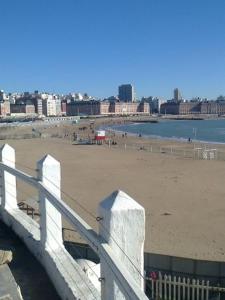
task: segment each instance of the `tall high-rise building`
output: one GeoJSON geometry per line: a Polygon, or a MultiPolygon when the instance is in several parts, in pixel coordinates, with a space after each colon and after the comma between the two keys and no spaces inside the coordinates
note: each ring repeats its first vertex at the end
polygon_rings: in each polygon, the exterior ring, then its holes
{"type": "Polygon", "coordinates": [[[175,88],[174,91],[174,101],[177,102],[181,101],[182,99],[181,93],[180,92],[178,88],[175,88]]]}
{"type": "Polygon", "coordinates": [[[124,85],[120,85],[118,91],[119,89],[119,100],[125,102],[133,102],[135,101],[135,97],[134,88],[131,84],[122,84],[124,85]]]}
{"type": "Polygon", "coordinates": [[[2,102],[6,100],[8,100],[8,96],[6,94],[3,90],[0,90],[0,102],[2,102]]]}

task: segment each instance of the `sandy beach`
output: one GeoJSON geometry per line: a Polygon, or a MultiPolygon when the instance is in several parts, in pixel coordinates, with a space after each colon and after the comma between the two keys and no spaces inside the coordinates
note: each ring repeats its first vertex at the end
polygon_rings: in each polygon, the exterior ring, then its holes
{"type": "MultiPolygon", "coordinates": [[[[61,162],[62,174],[62,190],[72,197],[62,195],[62,198],[92,226],[97,229],[99,224],[92,216],[80,208],[75,201],[70,199],[73,198],[83,205],[87,210],[97,217],[97,208],[100,201],[117,189],[124,191],[146,208],[146,233],[145,252],[166,254],[177,256],[208,260],[225,261],[225,232],[223,227],[225,218],[225,206],[224,202],[225,194],[224,182],[225,174],[224,162],[214,160],[210,161],[190,159],[157,153],[150,153],[146,151],[139,151],[129,148],[92,145],[72,145],[71,137],[74,132],[78,132],[83,136],[90,136],[93,130],[88,122],[85,122],[86,130],[80,130],[81,124],[74,126],[55,126],[38,129],[50,134],[54,133],[56,137],[39,138],[1,141],[1,145],[6,142],[16,149],[17,167],[33,175],[35,174],[36,162],[46,154],[50,154],[61,162]],[[26,166],[34,170],[27,169],[26,166]]],[[[150,143],[170,147],[193,147],[181,143],[156,140],[150,143]]],[[[23,187],[26,193],[20,192],[19,198],[26,198],[28,193],[32,194],[32,190],[23,187]]],[[[133,137],[127,137],[127,143],[140,143],[140,139],[133,137]]],[[[117,143],[121,144],[125,140],[120,136],[116,136],[117,143]]],[[[16,129],[17,134],[20,130],[31,130],[33,129],[16,129]]],[[[142,140],[141,143],[146,144],[150,141],[142,140]]]]}

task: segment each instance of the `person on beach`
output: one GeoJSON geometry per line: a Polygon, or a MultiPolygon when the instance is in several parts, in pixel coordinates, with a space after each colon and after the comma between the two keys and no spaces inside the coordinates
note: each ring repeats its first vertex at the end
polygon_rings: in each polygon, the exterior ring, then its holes
{"type": "Polygon", "coordinates": [[[154,281],[156,281],[158,278],[157,273],[155,271],[151,271],[153,272],[150,272],[150,278],[154,281]]]}

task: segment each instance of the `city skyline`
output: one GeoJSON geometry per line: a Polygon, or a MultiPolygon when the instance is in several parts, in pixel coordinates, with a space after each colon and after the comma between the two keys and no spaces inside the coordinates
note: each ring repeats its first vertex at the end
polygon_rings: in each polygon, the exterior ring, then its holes
{"type": "Polygon", "coordinates": [[[201,0],[197,1],[191,0],[187,2],[172,0],[167,3],[161,0],[156,2],[147,0],[139,1],[117,0],[106,3],[102,0],[92,3],[86,0],[76,2],[69,0],[64,3],[60,1],[43,1],[33,2],[26,0],[18,2],[12,0],[1,3],[2,14],[0,20],[0,31],[2,40],[0,66],[0,86],[6,91],[27,91],[42,90],[55,93],[65,94],[71,91],[84,91],[99,98],[103,98],[117,94],[117,89],[120,84],[129,82],[135,86],[135,90],[139,99],[144,96],[155,95],[164,99],[172,98],[172,87],[180,87],[183,97],[189,99],[198,96],[211,99],[225,93],[225,59],[224,55],[225,43],[223,36],[225,21],[223,15],[225,8],[225,1],[219,0],[215,3],[201,0]]]}
{"type": "Polygon", "coordinates": [[[103,100],[115,100],[117,99],[123,102],[127,102],[127,100],[120,98],[120,88],[124,86],[129,86],[132,90],[131,94],[134,95],[131,97],[134,97],[132,101],[141,101],[142,99],[151,98],[156,98],[161,99],[165,101],[169,101],[173,100],[177,102],[181,101],[202,100],[214,101],[215,100],[225,100],[225,96],[224,94],[216,95],[216,98],[201,97],[201,95],[197,95],[191,98],[183,97],[183,95],[182,91],[178,88],[171,89],[171,95],[168,99],[157,96],[159,95],[154,95],[150,93],[147,95],[140,97],[136,97],[136,90],[134,85],[130,84],[122,84],[117,87],[117,92],[112,95],[107,95],[103,98],[97,97],[95,95],[87,93],[85,90],[85,92],[75,91],[70,91],[67,93],[60,93],[51,91],[41,90],[35,90],[31,91],[27,89],[23,91],[7,91],[1,87],[0,88],[0,93],[4,93],[8,95],[18,95],[27,94],[27,93],[31,95],[40,94],[46,94],[59,96],[61,97],[66,96],[73,95],[77,97],[77,100],[85,100],[95,99],[100,101],[103,100]]]}

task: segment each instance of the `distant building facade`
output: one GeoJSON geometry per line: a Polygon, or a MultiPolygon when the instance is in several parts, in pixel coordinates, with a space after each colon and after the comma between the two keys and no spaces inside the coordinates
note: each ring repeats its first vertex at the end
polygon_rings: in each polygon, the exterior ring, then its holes
{"type": "Polygon", "coordinates": [[[10,106],[11,114],[26,114],[31,115],[35,114],[35,106],[31,104],[11,104],[10,106]]]}
{"type": "Polygon", "coordinates": [[[118,96],[120,101],[123,102],[134,102],[135,100],[135,96],[134,87],[130,84],[122,84],[124,85],[120,85],[118,89],[118,96]]]}
{"type": "Polygon", "coordinates": [[[86,115],[101,115],[101,103],[98,101],[75,101],[73,102],[67,103],[67,116],[86,115]]]}
{"type": "Polygon", "coordinates": [[[74,101],[76,102],[67,103],[67,116],[80,115],[130,115],[145,114],[149,114],[149,107],[148,103],[140,102],[115,102],[101,101],[103,102],[97,101],[74,101]]]}
{"type": "Polygon", "coordinates": [[[217,102],[219,101],[195,102],[192,101],[188,102],[182,102],[178,103],[174,102],[167,102],[162,104],[160,109],[160,113],[163,114],[185,115],[192,114],[209,114],[224,115],[225,113],[225,101],[217,102]]]}
{"type": "Polygon", "coordinates": [[[50,95],[50,96],[47,97],[47,99],[43,99],[42,102],[42,107],[43,115],[48,116],[60,116],[61,114],[61,100],[50,95]]]}
{"type": "Polygon", "coordinates": [[[5,102],[0,102],[0,114],[1,116],[5,116],[10,115],[10,102],[8,101],[3,101],[5,102]]]}
{"type": "Polygon", "coordinates": [[[35,107],[35,113],[38,115],[43,115],[43,112],[42,99],[37,97],[38,98],[35,98],[33,99],[33,103],[35,107]]]}
{"type": "Polygon", "coordinates": [[[62,101],[61,104],[61,110],[62,116],[66,116],[67,114],[67,102],[66,101],[62,101]]]}
{"type": "Polygon", "coordinates": [[[2,102],[6,100],[8,100],[8,96],[6,94],[3,90],[0,90],[0,102],[2,102]]]}
{"type": "Polygon", "coordinates": [[[159,97],[154,97],[150,96],[148,97],[144,97],[140,100],[143,102],[145,102],[149,104],[149,109],[151,114],[158,113],[160,112],[160,108],[162,103],[164,103],[164,100],[157,98],[159,97]]]}
{"type": "Polygon", "coordinates": [[[163,103],[160,108],[160,113],[165,115],[167,114],[171,114],[178,115],[179,113],[179,104],[174,102],[165,102],[167,103],[163,103]]]}
{"type": "Polygon", "coordinates": [[[127,102],[115,102],[110,104],[109,114],[122,115],[127,115],[144,114],[149,114],[149,106],[147,103],[141,102],[125,103],[127,102]]]}

